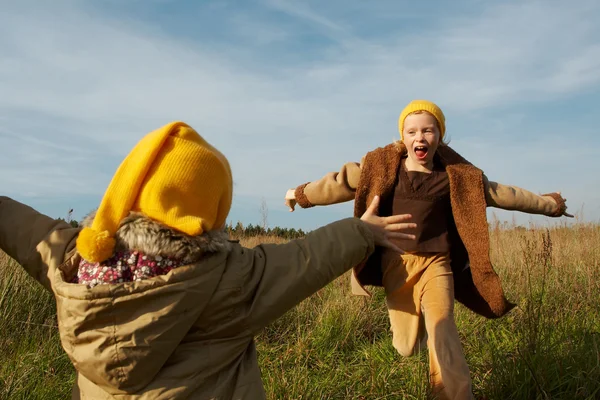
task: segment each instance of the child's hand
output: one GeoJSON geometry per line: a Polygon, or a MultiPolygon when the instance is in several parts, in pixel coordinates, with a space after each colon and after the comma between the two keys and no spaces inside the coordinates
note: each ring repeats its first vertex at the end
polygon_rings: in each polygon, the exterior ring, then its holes
{"type": "Polygon", "coordinates": [[[296,204],[297,203],[295,197],[295,189],[289,189],[286,194],[285,199],[285,205],[289,207],[290,208],[290,212],[293,212],[296,204]]]}
{"type": "Polygon", "coordinates": [[[405,252],[390,241],[393,239],[405,239],[416,240],[415,235],[403,233],[399,231],[417,227],[416,223],[402,223],[402,221],[406,221],[413,217],[409,214],[398,215],[387,217],[380,217],[374,214],[377,208],[380,200],[379,196],[375,196],[369,207],[363,215],[361,219],[370,229],[374,236],[376,245],[388,248],[402,254],[405,252]]]}
{"type": "Polygon", "coordinates": [[[574,216],[566,212],[567,208],[566,203],[566,199],[561,196],[561,192],[557,192],[555,193],[551,193],[543,195],[543,197],[548,197],[552,199],[557,205],[557,210],[554,215],[556,217],[564,216],[568,217],[573,218],[574,216]]]}

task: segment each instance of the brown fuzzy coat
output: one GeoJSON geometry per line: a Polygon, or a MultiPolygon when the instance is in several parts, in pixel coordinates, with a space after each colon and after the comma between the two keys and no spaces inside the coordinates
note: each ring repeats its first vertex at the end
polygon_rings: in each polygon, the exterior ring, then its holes
{"type": "MultiPolygon", "coordinates": [[[[551,216],[561,216],[565,208],[560,196],[552,195],[554,202],[550,197],[540,196],[519,188],[488,181],[482,171],[470,163],[448,146],[441,146],[436,155],[448,173],[451,191],[451,201],[455,225],[450,226],[451,255],[455,286],[455,298],[475,312],[489,318],[501,317],[515,306],[506,299],[498,276],[494,270],[489,257],[489,235],[486,214],[487,206],[551,216]]],[[[303,184],[296,189],[296,201],[303,208],[355,200],[354,216],[361,216],[376,194],[381,196],[379,215],[384,216],[391,215],[394,190],[396,185],[402,156],[407,153],[404,145],[398,142],[370,152],[358,163],[346,163],[338,173],[330,173],[320,180],[303,184]]],[[[354,268],[352,279],[353,293],[366,295],[365,285],[382,286],[381,249],[377,249],[370,259],[354,268]]]]}
{"type": "MultiPolygon", "coordinates": [[[[471,164],[447,146],[439,147],[437,154],[448,175],[450,183],[451,202],[456,229],[450,229],[451,259],[455,285],[455,298],[475,312],[490,318],[502,316],[515,306],[506,299],[498,276],[492,267],[489,256],[489,237],[486,213],[486,200],[484,191],[483,172],[471,164]]],[[[393,196],[401,163],[401,157],[406,151],[403,145],[399,147],[394,144],[378,149],[367,155],[356,193],[355,215],[363,215],[375,195],[381,194],[379,216],[391,216],[393,196]]],[[[381,264],[381,248],[367,262],[354,268],[354,274],[361,285],[382,285],[381,264]]]]}

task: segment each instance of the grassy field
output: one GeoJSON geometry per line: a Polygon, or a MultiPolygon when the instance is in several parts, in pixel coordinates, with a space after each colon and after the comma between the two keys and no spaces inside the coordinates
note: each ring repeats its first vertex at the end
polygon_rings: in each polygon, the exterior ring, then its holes
{"type": "MultiPolygon", "coordinates": [[[[501,275],[507,296],[520,306],[501,320],[484,320],[457,304],[456,319],[472,376],[476,397],[491,399],[600,399],[600,225],[579,224],[572,227],[555,227],[549,230],[491,227],[491,255],[497,271],[501,275]]],[[[344,276],[301,304],[265,330],[257,339],[264,384],[270,399],[428,399],[426,352],[411,358],[403,358],[393,350],[382,290],[375,290],[372,300],[350,296],[348,276],[344,276]]],[[[75,373],[59,344],[52,296],[46,293],[4,254],[0,256],[0,399],[54,399],[69,398],[75,373]]],[[[248,247],[264,242],[277,242],[272,238],[249,238],[241,241],[248,247]]]]}

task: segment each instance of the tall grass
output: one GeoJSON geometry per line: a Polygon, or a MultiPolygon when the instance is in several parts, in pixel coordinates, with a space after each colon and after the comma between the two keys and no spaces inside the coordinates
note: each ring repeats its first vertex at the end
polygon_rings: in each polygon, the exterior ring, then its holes
{"type": "MultiPolygon", "coordinates": [[[[572,227],[558,226],[546,230],[532,226],[528,229],[501,229],[500,224],[493,224],[490,231],[492,260],[502,280],[507,296],[519,306],[505,317],[497,320],[487,320],[477,316],[457,303],[455,315],[472,377],[476,397],[491,399],[600,399],[600,225],[578,224],[572,227]]],[[[428,399],[428,368],[426,352],[404,359],[393,350],[382,289],[373,289],[373,299],[350,296],[347,275],[331,284],[266,328],[256,339],[263,379],[269,399],[428,399]]],[[[37,398],[46,399],[68,398],[75,374],[59,343],[53,298],[4,255],[0,256],[0,398],[23,399],[37,398]]],[[[276,238],[242,238],[242,244],[250,248],[262,242],[282,242],[276,238]]]]}

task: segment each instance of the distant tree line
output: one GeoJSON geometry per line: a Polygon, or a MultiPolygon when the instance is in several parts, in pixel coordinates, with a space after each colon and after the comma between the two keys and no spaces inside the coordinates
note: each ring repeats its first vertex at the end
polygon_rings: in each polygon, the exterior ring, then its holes
{"type": "Polygon", "coordinates": [[[244,237],[265,236],[274,236],[290,240],[303,237],[307,234],[301,229],[276,227],[272,228],[266,228],[260,225],[254,225],[250,224],[245,226],[239,221],[235,226],[232,224],[227,224],[226,229],[230,236],[240,238],[244,237]]]}
{"type": "MultiPolygon", "coordinates": [[[[276,227],[272,228],[268,227],[267,217],[268,215],[268,209],[265,201],[263,198],[260,210],[261,216],[261,224],[250,224],[245,226],[239,221],[235,226],[231,223],[226,225],[226,230],[231,237],[239,238],[261,236],[273,236],[289,240],[303,237],[307,234],[301,229],[276,227]]],[[[80,226],[80,223],[72,218],[73,213],[73,209],[70,209],[67,214],[66,218],[58,218],[58,220],[65,221],[73,227],[76,228],[80,226]]]]}
{"type": "MultiPolygon", "coordinates": [[[[290,240],[303,237],[307,234],[302,229],[286,228],[275,227],[266,229],[258,224],[254,225],[250,224],[244,227],[242,223],[238,222],[235,226],[229,224],[225,227],[230,236],[240,238],[244,237],[265,236],[274,236],[290,240]]],[[[58,218],[58,220],[65,221],[75,228],[79,227],[81,225],[75,220],[69,220],[62,218],[58,218]]]]}

